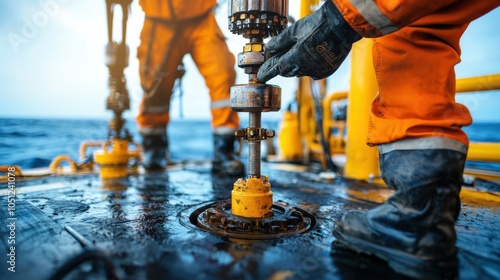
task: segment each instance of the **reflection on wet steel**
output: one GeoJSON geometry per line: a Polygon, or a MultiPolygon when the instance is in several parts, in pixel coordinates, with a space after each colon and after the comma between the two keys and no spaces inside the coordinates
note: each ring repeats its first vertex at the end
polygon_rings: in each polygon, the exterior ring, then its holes
{"type": "Polygon", "coordinates": [[[84,237],[76,231],[71,227],[69,226],[65,226],[64,229],[71,235],[80,243],[82,247],[86,249],[90,249],[92,246],[91,242],[89,241],[84,237]]]}
{"type": "Polygon", "coordinates": [[[287,171],[296,172],[302,172],[308,170],[308,167],[303,165],[292,164],[288,163],[272,163],[271,161],[270,165],[273,168],[277,170],[287,171]]]}
{"type": "Polygon", "coordinates": [[[392,194],[394,190],[386,189],[378,189],[366,190],[350,189],[346,190],[346,191],[348,195],[347,198],[349,200],[356,199],[374,202],[378,203],[382,203],[386,201],[392,194]]]}
{"type": "MultiPolygon", "coordinates": [[[[64,188],[69,186],[70,185],[66,182],[57,182],[53,183],[49,183],[37,185],[29,186],[27,186],[16,188],[16,193],[19,194],[25,194],[34,192],[51,190],[56,189],[64,188]]],[[[8,189],[0,189],[0,196],[3,196],[7,195],[8,189]]]]}
{"type": "Polygon", "coordinates": [[[463,187],[460,193],[460,199],[462,200],[462,204],[467,204],[480,206],[493,209],[498,209],[500,206],[500,194],[497,192],[479,191],[475,189],[471,188],[467,188],[463,187]]]}
{"type": "MultiPolygon", "coordinates": [[[[236,237],[214,233],[196,226],[199,220],[212,219],[216,224],[218,218],[208,214],[204,218],[203,213],[217,201],[229,198],[234,180],[211,177],[208,166],[194,167],[154,174],[140,174],[121,181],[122,187],[104,186],[97,175],[81,177],[56,177],[29,182],[20,182],[18,187],[40,191],[23,192],[18,195],[16,208],[19,246],[19,269],[16,273],[20,279],[45,279],[63,264],[83,250],[70,234],[61,234],[65,226],[70,226],[91,243],[93,247],[109,250],[126,273],[127,279],[197,279],[201,276],[206,280],[219,279],[367,279],[403,279],[388,268],[385,262],[333,246],[335,242],[332,232],[333,224],[347,211],[352,209],[367,210],[376,206],[377,202],[387,197],[392,190],[360,181],[338,179],[328,183],[320,179],[319,172],[312,169],[299,171],[285,171],[274,164],[263,162],[273,186],[275,201],[284,201],[314,216],[314,223],[302,233],[295,232],[284,237],[271,239],[243,239],[242,235],[236,237]]],[[[490,189],[480,192],[477,188],[462,188],[462,209],[456,225],[461,279],[500,279],[498,250],[500,246],[497,229],[500,222],[499,203],[493,200],[499,193],[490,189]]],[[[0,209],[7,209],[7,199],[0,199],[0,209]]],[[[0,271],[0,279],[9,279],[10,274],[0,271]]],[[[9,234],[5,226],[0,232],[0,237],[9,234]]],[[[276,221],[278,228],[287,224],[276,221]]],[[[4,243],[0,242],[0,249],[5,249],[4,243]]],[[[82,278],[86,275],[75,275],[82,278]]]]}

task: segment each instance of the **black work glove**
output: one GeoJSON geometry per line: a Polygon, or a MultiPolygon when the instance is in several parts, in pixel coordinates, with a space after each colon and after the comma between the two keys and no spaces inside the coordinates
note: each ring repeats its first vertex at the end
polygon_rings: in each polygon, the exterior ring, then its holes
{"type": "Polygon", "coordinates": [[[299,20],[266,44],[265,50],[272,57],[262,65],[257,75],[259,80],[265,82],[278,75],[286,77],[299,76],[309,76],[315,79],[320,79],[329,76],[335,72],[344,60],[350,51],[352,44],[361,38],[346,22],[331,0],[327,0],[325,4],[314,13],[299,20]]]}

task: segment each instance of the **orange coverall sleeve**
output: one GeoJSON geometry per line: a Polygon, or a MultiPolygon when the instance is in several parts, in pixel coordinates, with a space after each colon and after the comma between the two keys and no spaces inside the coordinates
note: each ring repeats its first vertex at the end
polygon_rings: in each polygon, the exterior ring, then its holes
{"type": "Polygon", "coordinates": [[[467,107],[455,101],[456,88],[455,65],[460,62],[460,39],[470,22],[499,6],[500,0],[474,1],[460,0],[332,0],[353,29],[362,36],[375,38],[372,51],[374,68],[379,90],[370,107],[367,144],[371,146],[392,142],[405,138],[440,137],[455,139],[467,145],[468,138],[461,128],[472,123],[471,115],[467,107]]]}
{"type": "Polygon", "coordinates": [[[449,10],[453,9],[459,13],[449,18],[451,22],[457,18],[464,19],[460,12],[467,14],[469,22],[475,19],[500,5],[500,1],[496,0],[477,1],[459,0],[332,0],[345,19],[354,30],[363,37],[367,37],[371,38],[378,37],[394,32],[424,17],[435,13],[443,9],[449,10]],[[463,10],[462,7],[473,8],[473,12],[463,10]]]}

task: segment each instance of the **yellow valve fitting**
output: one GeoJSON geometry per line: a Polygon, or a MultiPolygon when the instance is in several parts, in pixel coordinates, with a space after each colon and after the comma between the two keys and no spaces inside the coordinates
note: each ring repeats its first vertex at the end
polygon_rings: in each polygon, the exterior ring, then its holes
{"type": "Polygon", "coordinates": [[[231,208],[232,214],[243,217],[250,218],[260,218],[271,212],[273,201],[273,195],[269,181],[267,176],[262,175],[258,178],[238,179],[234,184],[234,188],[231,193],[232,200],[231,201],[231,208]]]}
{"type": "Polygon", "coordinates": [[[105,142],[103,145],[103,150],[94,152],[94,158],[95,162],[99,165],[100,169],[100,175],[102,179],[109,179],[127,177],[127,167],[128,163],[131,158],[139,158],[139,151],[128,151],[129,141],[127,140],[114,139],[109,142],[105,142]],[[111,145],[111,152],[108,147],[111,145]]]}
{"type": "Polygon", "coordinates": [[[69,156],[65,155],[59,155],[53,159],[49,166],[49,169],[53,172],[57,172],[62,170],[61,162],[68,162],[71,170],[72,172],[76,172],[77,168],[77,165],[69,156]]]}

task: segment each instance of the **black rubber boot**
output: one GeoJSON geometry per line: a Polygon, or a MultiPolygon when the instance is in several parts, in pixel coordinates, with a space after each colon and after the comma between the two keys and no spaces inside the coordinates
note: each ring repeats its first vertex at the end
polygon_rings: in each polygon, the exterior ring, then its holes
{"type": "Polygon", "coordinates": [[[142,164],[146,171],[158,171],[166,169],[168,154],[168,142],[167,137],[165,132],[161,134],[153,135],[142,135],[143,156],[143,160],[142,164]]]}
{"type": "Polygon", "coordinates": [[[244,176],[244,166],[242,162],[237,159],[234,150],[234,145],[236,138],[233,134],[213,134],[214,146],[214,158],[212,164],[212,173],[215,175],[223,176],[240,177],[244,176]]]}
{"type": "Polygon", "coordinates": [[[338,242],[361,253],[372,254],[387,261],[390,267],[397,272],[417,279],[456,279],[458,269],[455,244],[456,236],[454,225],[460,211],[460,201],[459,197],[466,154],[455,150],[439,149],[427,149],[425,150],[394,150],[380,155],[380,165],[383,179],[390,188],[395,190],[394,194],[383,204],[366,212],[356,211],[350,211],[346,213],[335,227],[333,233],[338,242]]]}

